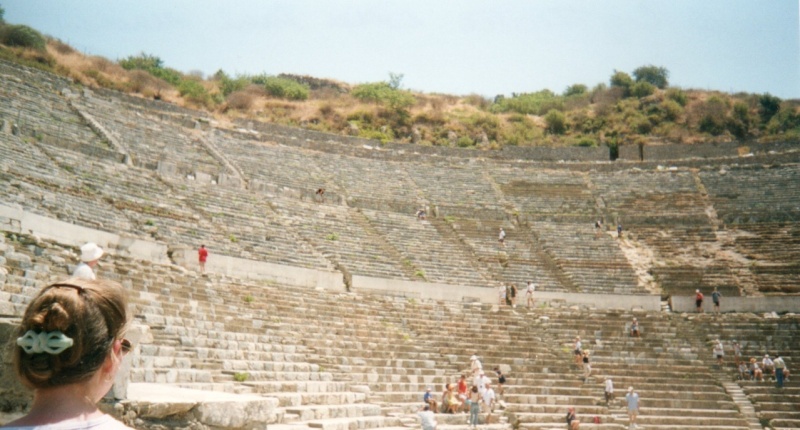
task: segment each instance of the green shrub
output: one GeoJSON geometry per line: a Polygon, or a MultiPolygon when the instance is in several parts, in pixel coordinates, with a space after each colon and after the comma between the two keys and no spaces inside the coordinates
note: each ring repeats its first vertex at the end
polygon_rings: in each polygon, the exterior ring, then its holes
{"type": "Polygon", "coordinates": [[[630,89],[631,95],[635,97],[640,98],[646,97],[651,95],[656,91],[656,87],[648,82],[643,81],[634,83],[630,89]]]}
{"type": "Polygon", "coordinates": [[[463,137],[459,137],[456,143],[458,147],[463,147],[461,148],[467,147],[471,147],[475,145],[475,141],[472,139],[466,136],[461,136],[463,137]]]}
{"type": "Polygon", "coordinates": [[[37,50],[44,51],[46,47],[46,40],[43,35],[31,27],[24,25],[4,25],[0,27],[0,43],[4,44],[8,46],[28,48],[32,48],[37,50]]]}
{"type": "Polygon", "coordinates": [[[511,98],[507,98],[499,95],[490,109],[493,112],[515,112],[520,114],[543,115],[547,112],[554,109],[558,110],[563,109],[564,99],[556,95],[551,90],[543,90],[533,93],[513,94],[511,98]]]}
{"type": "Polygon", "coordinates": [[[567,97],[571,96],[587,94],[588,88],[585,84],[573,84],[565,89],[563,96],[567,97]]]}
{"type": "Polygon", "coordinates": [[[669,88],[666,93],[667,98],[671,99],[678,103],[681,107],[685,107],[687,103],[688,99],[686,94],[684,91],[677,88],[669,88]]]}
{"type": "Polygon", "coordinates": [[[577,146],[584,147],[596,147],[598,146],[596,141],[592,138],[587,136],[584,136],[579,139],[577,146]]]}
{"type": "Polygon", "coordinates": [[[238,372],[233,375],[235,381],[240,382],[244,382],[248,380],[250,375],[248,374],[250,373],[242,372],[238,372]]]}
{"type": "Polygon", "coordinates": [[[681,105],[676,101],[671,99],[667,99],[662,102],[660,106],[663,117],[665,120],[674,122],[680,118],[683,114],[683,109],[681,105]]]}
{"type": "Polygon", "coordinates": [[[611,87],[617,87],[625,89],[626,94],[632,86],[634,82],[630,75],[624,72],[615,70],[614,73],[610,79],[610,83],[611,87]]]}
{"type": "Polygon", "coordinates": [[[211,96],[202,84],[198,81],[191,79],[185,79],[179,82],[178,88],[179,94],[187,100],[204,106],[209,107],[213,104],[211,96]]]}
{"type": "Polygon", "coordinates": [[[336,241],[339,239],[339,235],[336,233],[331,233],[325,236],[326,240],[332,241],[336,241]]]}
{"type": "Polygon", "coordinates": [[[567,127],[566,121],[566,117],[563,112],[553,109],[551,109],[545,116],[545,121],[547,125],[546,129],[549,133],[556,134],[562,134],[566,131],[567,127]]]}
{"type": "Polygon", "coordinates": [[[305,85],[290,79],[277,77],[267,77],[264,81],[264,86],[268,94],[280,98],[291,100],[296,100],[300,101],[308,99],[310,92],[309,88],[305,85]]]}

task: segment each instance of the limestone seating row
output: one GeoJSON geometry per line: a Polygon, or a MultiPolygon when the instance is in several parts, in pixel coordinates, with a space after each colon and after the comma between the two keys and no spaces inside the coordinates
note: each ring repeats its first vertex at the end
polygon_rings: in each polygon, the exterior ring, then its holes
{"type": "Polygon", "coordinates": [[[346,268],[351,273],[395,279],[409,279],[400,263],[388,255],[386,248],[391,246],[385,239],[363,227],[355,218],[363,216],[343,207],[314,204],[302,202],[290,202],[278,199],[275,203],[282,218],[306,240],[330,258],[346,268]]]}
{"type": "Polygon", "coordinates": [[[0,91],[0,117],[15,124],[21,135],[34,137],[38,140],[61,144],[66,146],[71,143],[87,144],[108,149],[107,145],[85,125],[81,118],[72,111],[64,98],[58,95],[59,90],[46,86],[40,86],[35,83],[25,82],[12,76],[4,75],[2,79],[4,83],[3,87],[0,91]]]}
{"type": "Polygon", "coordinates": [[[793,184],[797,184],[798,176],[798,169],[793,166],[788,167],[762,168],[760,166],[731,169],[722,174],[715,172],[701,172],[700,175],[719,215],[727,223],[736,224],[742,222],[747,223],[754,219],[763,222],[773,220],[781,221],[786,220],[796,220],[800,212],[796,206],[797,196],[793,184]]]}
{"type": "MultiPolygon", "coordinates": [[[[458,310],[460,308],[456,307],[446,307],[446,309],[450,312],[454,312],[458,310]]],[[[406,304],[406,308],[410,310],[410,309],[414,307],[410,304],[406,304]]],[[[466,360],[466,356],[463,356],[459,362],[465,362],[461,360],[466,360]]],[[[382,312],[385,312],[386,308],[382,308],[382,312]]],[[[370,303],[369,302],[365,303],[365,304],[369,305],[370,303]]],[[[443,312],[442,316],[446,315],[443,312]]]]}
{"type": "Polygon", "coordinates": [[[484,277],[480,275],[482,270],[474,265],[462,247],[443,238],[434,227],[425,221],[419,221],[412,217],[384,212],[380,213],[364,209],[364,214],[375,229],[390,240],[393,245],[397,248],[403,257],[421,270],[420,276],[429,281],[434,282],[452,283],[472,285],[483,285],[486,281],[484,277]]]}
{"type": "MultiPolygon", "coordinates": [[[[563,291],[561,284],[553,273],[554,267],[549,267],[542,257],[534,251],[534,246],[529,240],[526,233],[504,220],[486,220],[462,218],[455,218],[451,221],[444,220],[463,243],[470,247],[475,259],[485,265],[487,270],[494,279],[505,284],[515,283],[520,293],[528,281],[532,280],[537,283],[537,288],[542,291],[563,291]],[[503,227],[507,234],[506,247],[499,246],[498,239],[499,227],[503,227]]],[[[520,295],[521,300],[525,295],[520,295]]]]}
{"type": "Polygon", "coordinates": [[[84,97],[72,103],[78,110],[84,110],[97,120],[104,128],[126,144],[136,165],[155,169],[160,161],[169,161],[187,172],[200,171],[214,175],[225,171],[224,167],[201,145],[184,130],[172,124],[160,121],[148,112],[136,109],[124,102],[110,102],[94,97],[84,97]]]}

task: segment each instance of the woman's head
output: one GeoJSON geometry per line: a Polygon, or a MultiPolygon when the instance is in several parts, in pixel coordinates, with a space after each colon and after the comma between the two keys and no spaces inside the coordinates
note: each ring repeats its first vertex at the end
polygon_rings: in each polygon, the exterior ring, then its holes
{"type": "Polygon", "coordinates": [[[17,332],[18,344],[14,352],[14,360],[17,373],[23,383],[33,389],[38,389],[66,385],[87,380],[101,367],[116,341],[121,340],[127,326],[127,301],[124,289],[119,284],[108,281],[95,281],[74,278],[45,287],[33,300],[26,310],[17,332]],[[46,347],[42,349],[40,341],[45,338],[51,338],[46,347]]]}

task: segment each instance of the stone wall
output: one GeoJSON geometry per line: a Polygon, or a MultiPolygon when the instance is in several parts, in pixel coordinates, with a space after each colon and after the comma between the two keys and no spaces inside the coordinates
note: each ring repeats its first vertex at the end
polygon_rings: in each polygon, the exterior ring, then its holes
{"type": "Polygon", "coordinates": [[[726,157],[739,157],[753,155],[767,154],[771,152],[782,152],[800,149],[800,143],[787,141],[766,143],[748,142],[703,143],[690,145],[686,144],[651,145],[622,145],[619,149],[619,159],[634,161],[652,161],[717,158],[726,157]]]}
{"type": "MultiPolygon", "coordinates": [[[[263,139],[283,144],[326,152],[370,158],[401,160],[408,159],[413,160],[418,157],[482,158],[505,160],[550,161],[609,161],[609,150],[605,147],[588,148],[582,147],[517,147],[507,146],[500,150],[486,150],[414,145],[392,142],[383,144],[379,141],[321,132],[294,127],[250,121],[240,121],[236,124],[244,129],[239,131],[253,130],[262,134],[263,139]]],[[[251,138],[256,138],[251,134],[251,138]]]]}
{"type": "MultiPolygon", "coordinates": [[[[790,296],[783,295],[779,296],[745,297],[723,297],[720,301],[720,312],[748,312],[763,313],[776,312],[780,313],[791,312],[795,313],[800,312],[800,296],[790,296]]],[[[696,312],[695,300],[695,296],[671,296],[670,301],[673,312],[696,312]]],[[[710,292],[705,298],[703,302],[703,308],[704,312],[709,313],[713,312],[713,304],[710,292]]]]}

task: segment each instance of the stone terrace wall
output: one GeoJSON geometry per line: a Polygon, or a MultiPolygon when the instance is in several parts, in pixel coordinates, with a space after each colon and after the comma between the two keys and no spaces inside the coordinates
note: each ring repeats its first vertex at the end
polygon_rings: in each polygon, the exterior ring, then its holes
{"type": "Polygon", "coordinates": [[[750,153],[755,154],[763,154],[771,152],[782,152],[800,149],[800,142],[783,141],[767,143],[748,142],[744,143],[740,142],[708,143],[688,145],[682,144],[654,145],[622,145],[619,149],[619,159],[623,160],[644,161],[674,160],[679,159],[736,157],[750,153]]]}
{"type": "Polygon", "coordinates": [[[506,147],[499,151],[468,150],[456,148],[411,145],[393,142],[383,144],[379,141],[321,132],[288,126],[250,121],[240,121],[236,124],[248,130],[254,130],[265,135],[265,139],[292,146],[298,146],[325,152],[333,152],[362,157],[384,158],[390,155],[397,156],[405,153],[431,156],[476,158],[481,157],[504,160],[557,161],[609,161],[609,149],[602,147],[593,148],[575,147],[552,148],[548,147],[506,147]]]}

